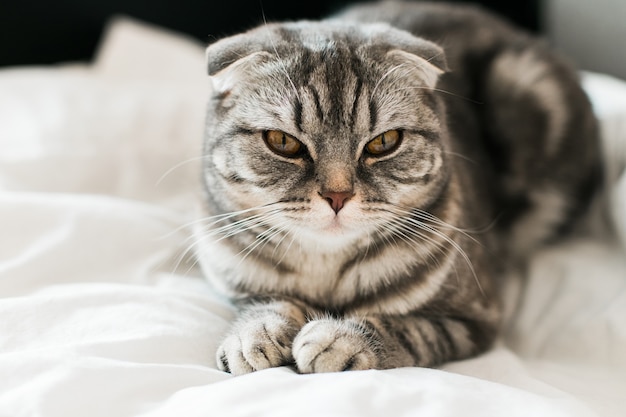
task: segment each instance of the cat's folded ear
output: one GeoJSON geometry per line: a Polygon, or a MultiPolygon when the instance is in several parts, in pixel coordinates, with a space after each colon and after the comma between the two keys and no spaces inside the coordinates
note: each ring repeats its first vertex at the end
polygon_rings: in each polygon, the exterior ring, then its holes
{"type": "Polygon", "coordinates": [[[222,39],[212,44],[207,48],[206,53],[207,66],[208,74],[212,77],[214,88],[218,91],[224,92],[231,89],[235,83],[247,74],[246,69],[271,58],[272,56],[267,50],[266,42],[258,36],[253,36],[247,32],[242,34],[222,39]]]}
{"type": "Polygon", "coordinates": [[[425,84],[430,88],[434,88],[440,76],[448,70],[445,54],[442,48],[432,42],[416,37],[412,37],[412,39],[404,39],[396,45],[396,48],[390,50],[386,56],[388,60],[401,64],[408,64],[419,73],[425,84]]]}
{"type": "Polygon", "coordinates": [[[387,24],[375,23],[369,25],[367,31],[370,37],[370,43],[376,54],[383,53],[377,57],[415,72],[429,88],[434,88],[440,76],[448,70],[445,54],[444,50],[438,45],[428,40],[414,35],[407,31],[392,27],[387,24]]]}
{"type": "Polygon", "coordinates": [[[206,54],[208,74],[212,76],[241,60],[245,60],[260,55],[269,55],[266,51],[267,48],[263,39],[259,39],[259,36],[252,36],[248,33],[241,34],[222,39],[212,44],[207,48],[206,54]]]}

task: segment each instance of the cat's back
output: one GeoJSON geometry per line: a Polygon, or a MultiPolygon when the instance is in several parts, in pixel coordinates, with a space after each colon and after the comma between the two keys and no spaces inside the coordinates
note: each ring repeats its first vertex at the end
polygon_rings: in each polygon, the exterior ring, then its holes
{"type": "Polygon", "coordinates": [[[350,7],[334,17],[346,20],[364,22],[385,22],[394,27],[410,32],[415,35],[437,43],[445,49],[448,60],[454,62],[460,62],[463,56],[470,54],[485,54],[514,43],[521,44],[533,40],[527,34],[512,27],[504,21],[477,5],[465,4],[453,4],[442,2],[426,2],[386,1],[384,2],[365,4],[350,7]]]}

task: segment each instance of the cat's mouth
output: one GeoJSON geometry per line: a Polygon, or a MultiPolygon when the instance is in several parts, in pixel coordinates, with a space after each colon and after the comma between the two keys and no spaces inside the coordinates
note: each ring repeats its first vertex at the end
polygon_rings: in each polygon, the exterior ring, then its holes
{"type": "Polygon", "coordinates": [[[353,237],[356,235],[360,235],[362,228],[356,227],[352,221],[351,222],[350,216],[346,216],[341,213],[334,214],[320,230],[325,236],[334,237],[353,237]]]}
{"type": "Polygon", "coordinates": [[[340,218],[339,214],[336,214],[324,229],[325,232],[332,234],[342,234],[346,232],[346,228],[344,224],[340,218]]]}
{"type": "Polygon", "coordinates": [[[355,201],[350,201],[338,210],[335,210],[331,205],[323,204],[317,204],[312,207],[308,217],[303,220],[302,226],[308,230],[313,238],[330,245],[329,238],[335,243],[348,239],[350,241],[363,235],[365,226],[363,223],[362,214],[359,209],[359,204],[355,201]]]}

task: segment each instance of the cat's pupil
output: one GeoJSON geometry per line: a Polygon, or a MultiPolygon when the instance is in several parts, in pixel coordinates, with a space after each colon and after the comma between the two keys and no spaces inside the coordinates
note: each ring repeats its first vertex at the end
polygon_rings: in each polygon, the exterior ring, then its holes
{"type": "Polygon", "coordinates": [[[379,156],[390,152],[394,150],[399,146],[400,142],[400,131],[396,130],[391,130],[378,136],[369,142],[366,146],[366,150],[370,155],[379,156]]]}
{"type": "Polygon", "coordinates": [[[296,157],[300,155],[303,147],[302,143],[290,135],[284,132],[276,130],[270,130],[263,133],[263,137],[266,144],[271,150],[280,155],[286,157],[296,157]]]}

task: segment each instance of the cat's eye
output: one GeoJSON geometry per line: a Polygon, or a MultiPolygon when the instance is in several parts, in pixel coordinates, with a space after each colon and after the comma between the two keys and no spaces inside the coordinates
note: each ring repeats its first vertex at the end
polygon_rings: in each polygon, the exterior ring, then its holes
{"type": "Polygon", "coordinates": [[[396,149],[400,144],[402,137],[402,133],[398,130],[391,130],[377,136],[366,144],[365,149],[367,153],[373,156],[381,156],[390,153],[396,149]]]}
{"type": "Polygon", "coordinates": [[[263,133],[264,141],[271,150],[280,155],[286,157],[296,157],[300,155],[304,149],[304,145],[294,137],[284,132],[276,130],[268,130],[263,133]]]}

